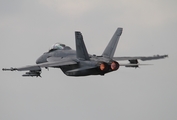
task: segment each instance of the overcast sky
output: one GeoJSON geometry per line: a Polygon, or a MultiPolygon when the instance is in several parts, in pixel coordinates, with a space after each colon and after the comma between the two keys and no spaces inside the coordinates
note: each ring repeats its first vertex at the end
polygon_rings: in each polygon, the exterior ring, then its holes
{"type": "Polygon", "coordinates": [[[51,45],[57,42],[63,43],[75,49],[75,40],[74,31],[78,30],[82,32],[89,53],[100,55],[111,38],[117,27],[123,27],[123,32],[114,56],[146,56],[160,54],[168,54],[169,58],[153,61],[144,62],[138,61],[141,63],[149,63],[154,65],[148,66],[143,66],[137,69],[121,67],[118,71],[107,74],[103,76],[73,77],[65,76],[60,69],[51,69],[48,71],[43,68],[42,78],[29,77],[28,78],[20,76],[25,72],[6,72],[0,71],[0,119],[3,120],[68,120],[156,120],[177,120],[177,39],[177,0],[110,0],[108,1],[98,0],[30,0],[26,1],[22,0],[0,0],[0,51],[1,59],[0,68],[7,67],[21,67],[27,65],[33,65],[38,57],[49,49],[51,45]]]}

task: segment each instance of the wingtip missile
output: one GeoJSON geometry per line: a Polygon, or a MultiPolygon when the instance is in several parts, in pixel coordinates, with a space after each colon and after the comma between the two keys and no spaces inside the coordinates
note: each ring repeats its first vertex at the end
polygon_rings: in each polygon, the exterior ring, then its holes
{"type": "Polygon", "coordinates": [[[12,68],[2,68],[2,71],[14,71],[18,69],[16,68],[10,67],[12,68]]]}

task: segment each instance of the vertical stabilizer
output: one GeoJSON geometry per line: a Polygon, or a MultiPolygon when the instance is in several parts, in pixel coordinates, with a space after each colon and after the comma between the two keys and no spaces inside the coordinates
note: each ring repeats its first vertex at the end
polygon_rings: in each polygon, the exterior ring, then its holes
{"type": "Polygon", "coordinates": [[[105,49],[102,55],[104,57],[113,58],[117,45],[120,37],[122,33],[123,28],[117,28],[117,29],[114,34],[109,43],[105,49]]]}
{"type": "Polygon", "coordinates": [[[82,34],[80,32],[76,31],[75,34],[76,48],[76,55],[78,59],[85,60],[90,60],[87,50],[85,46],[85,43],[84,43],[82,34]]]}

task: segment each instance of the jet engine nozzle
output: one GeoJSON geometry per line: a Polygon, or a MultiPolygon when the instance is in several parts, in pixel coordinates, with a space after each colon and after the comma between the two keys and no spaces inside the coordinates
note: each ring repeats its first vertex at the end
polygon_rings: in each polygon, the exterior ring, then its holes
{"type": "Polygon", "coordinates": [[[99,69],[104,72],[108,71],[108,67],[109,68],[107,63],[102,62],[101,64],[100,62],[99,69]]]}
{"type": "Polygon", "coordinates": [[[114,61],[113,61],[109,63],[102,62],[98,65],[100,66],[98,66],[100,71],[105,73],[118,70],[120,65],[119,64],[118,62],[114,61]]]}
{"type": "Polygon", "coordinates": [[[110,64],[110,67],[113,72],[114,71],[120,68],[118,67],[120,66],[118,62],[114,61],[110,64]]]}

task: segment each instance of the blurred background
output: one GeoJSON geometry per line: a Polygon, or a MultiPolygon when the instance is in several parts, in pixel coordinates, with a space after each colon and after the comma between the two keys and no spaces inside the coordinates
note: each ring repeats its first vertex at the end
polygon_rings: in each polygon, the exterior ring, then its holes
{"type": "Polygon", "coordinates": [[[91,54],[101,55],[106,46],[117,28],[122,26],[123,32],[114,56],[147,56],[168,54],[169,58],[155,61],[141,62],[139,63],[149,63],[154,65],[148,66],[143,66],[138,69],[121,67],[119,70],[103,76],[73,77],[65,76],[60,69],[49,69],[49,71],[43,69],[42,78],[29,77],[22,77],[23,72],[6,72],[0,71],[0,120],[36,120],[61,119],[66,120],[70,119],[75,120],[112,120],[110,119],[135,120],[158,120],[177,120],[177,66],[176,62],[177,58],[177,41],[176,43],[177,35],[177,9],[175,0],[136,0],[132,1],[128,0],[111,0],[107,1],[95,0],[40,0],[32,0],[28,1],[20,0],[0,0],[0,51],[1,59],[0,68],[7,67],[20,67],[28,65],[33,65],[38,57],[48,50],[52,44],[59,42],[68,45],[75,50],[75,40],[74,31],[81,31],[88,51],[91,54]]]}

